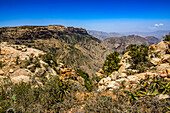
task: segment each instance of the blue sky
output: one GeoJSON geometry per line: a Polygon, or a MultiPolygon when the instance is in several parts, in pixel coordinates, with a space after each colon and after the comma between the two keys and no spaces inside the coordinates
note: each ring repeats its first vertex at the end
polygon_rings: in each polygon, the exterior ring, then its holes
{"type": "Polygon", "coordinates": [[[0,11],[1,9],[0,18],[0,27],[7,26],[32,25],[41,25],[58,24],[66,26],[71,26],[80,27],[93,30],[97,30],[109,32],[122,32],[145,31],[168,30],[170,30],[170,7],[169,9],[170,0],[0,0],[0,11]]]}

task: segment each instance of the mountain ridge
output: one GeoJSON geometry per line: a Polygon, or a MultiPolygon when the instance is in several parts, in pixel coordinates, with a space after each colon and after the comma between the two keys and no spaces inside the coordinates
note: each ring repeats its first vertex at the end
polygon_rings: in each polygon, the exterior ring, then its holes
{"type": "Polygon", "coordinates": [[[93,74],[101,68],[103,63],[104,62],[107,55],[114,51],[118,51],[121,52],[125,50],[126,46],[128,46],[128,44],[135,44],[137,40],[138,44],[143,44],[150,45],[154,43],[155,43],[151,38],[152,43],[149,43],[145,38],[138,36],[135,35],[131,37],[126,36],[126,38],[117,37],[117,38],[114,37],[110,38],[111,40],[108,39],[103,41],[93,36],[89,35],[86,29],[80,28],[69,27],[65,27],[61,25],[51,25],[49,26],[30,26],[8,27],[4,27],[0,28],[0,41],[7,41],[12,44],[23,44],[29,47],[32,47],[43,51],[47,53],[50,52],[54,54],[57,58],[58,59],[64,61],[66,65],[67,65],[72,68],[79,68],[88,73],[91,75],[93,74]]]}

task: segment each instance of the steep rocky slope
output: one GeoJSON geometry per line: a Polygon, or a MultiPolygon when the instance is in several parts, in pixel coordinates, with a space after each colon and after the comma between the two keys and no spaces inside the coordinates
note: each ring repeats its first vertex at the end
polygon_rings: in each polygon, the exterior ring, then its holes
{"type": "Polygon", "coordinates": [[[101,45],[101,41],[98,39],[94,37],[89,35],[86,30],[81,28],[67,27],[62,26],[58,25],[55,25],[51,26],[28,26],[12,27],[0,28],[0,40],[3,41],[7,41],[10,43],[28,45],[26,46],[37,48],[46,52],[51,52],[56,55],[58,59],[62,60],[69,66],[73,68],[80,68],[89,73],[90,75],[96,71],[102,64],[106,55],[105,54],[105,47],[101,45]]]}

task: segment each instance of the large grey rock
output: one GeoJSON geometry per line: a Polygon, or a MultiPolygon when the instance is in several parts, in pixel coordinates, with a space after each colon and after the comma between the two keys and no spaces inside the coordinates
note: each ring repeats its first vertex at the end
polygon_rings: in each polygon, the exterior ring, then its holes
{"type": "Polygon", "coordinates": [[[29,76],[22,75],[18,75],[20,76],[14,76],[10,77],[12,82],[17,83],[22,82],[20,81],[27,82],[31,81],[31,80],[29,76]]]}
{"type": "Polygon", "coordinates": [[[99,81],[99,85],[106,85],[104,84],[108,81],[111,81],[111,78],[109,77],[105,78],[104,78],[99,81]]]}
{"type": "Polygon", "coordinates": [[[122,79],[118,79],[114,82],[116,82],[121,85],[126,86],[127,86],[131,83],[130,82],[129,80],[125,78],[120,78],[122,79]]]}
{"type": "Polygon", "coordinates": [[[140,78],[135,75],[132,75],[127,77],[129,80],[129,81],[134,82],[138,82],[138,81],[140,78]]]}
{"type": "Polygon", "coordinates": [[[120,85],[116,82],[114,81],[109,81],[105,83],[107,84],[106,87],[107,89],[111,89],[109,88],[114,89],[118,89],[120,85]]]}

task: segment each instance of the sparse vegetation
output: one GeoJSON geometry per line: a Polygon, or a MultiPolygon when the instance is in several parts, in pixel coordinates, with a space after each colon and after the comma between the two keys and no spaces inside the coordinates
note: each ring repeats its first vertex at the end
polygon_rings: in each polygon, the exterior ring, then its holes
{"type": "Polygon", "coordinates": [[[44,85],[38,85],[38,83],[37,82],[33,83],[27,83],[21,82],[18,84],[13,84],[9,78],[4,79],[3,82],[1,80],[1,84],[0,89],[1,87],[0,94],[0,112],[5,112],[10,109],[14,112],[35,112],[39,111],[40,112],[44,112],[47,110],[51,110],[55,112],[58,112],[62,110],[66,110],[71,108],[75,103],[77,101],[75,96],[75,92],[73,91],[77,91],[76,87],[72,87],[74,86],[74,84],[69,82],[65,82],[61,80],[56,76],[52,77],[52,75],[49,80],[47,79],[44,83],[44,85]]]}

